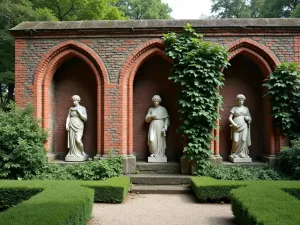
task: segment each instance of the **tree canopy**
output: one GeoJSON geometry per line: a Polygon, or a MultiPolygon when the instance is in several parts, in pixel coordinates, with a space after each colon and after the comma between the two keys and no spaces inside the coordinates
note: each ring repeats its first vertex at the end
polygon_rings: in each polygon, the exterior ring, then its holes
{"type": "Polygon", "coordinates": [[[115,5],[117,0],[31,0],[35,9],[43,9],[45,8],[51,10],[51,11],[59,21],[84,20],[109,20],[116,19],[114,20],[125,19],[123,12],[118,9],[115,5]]]}
{"type": "Polygon", "coordinates": [[[138,19],[136,20],[143,19],[167,19],[171,18],[169,14],[173,11],[172,10],[168,5],[167,3],[162,3],[161,0],[118,0],[116,4],[116,5],[120,10],[124,12],[127,17],[131,19],[138,19]]]}
{"type": "Polygon", "coordinates": [[[222,18],[281,18],[296,17],[300,17],[300,0],[212,0],[213,6],[212,4],[211,12],[216,14],[217,17],[222,18]]]}
{"type": "Polygon", "coordinates": [[[30,1],[26,0],[0,0],[0,105],[6,104],[8,101],[13,99],[14,85],[14,41],[13,37],[9,34],[9,29],[15,26],[21,22],[25,20],[31,21],[38,20],[53,20],[56,18],[52,14],[50,10],[46,9],[34,10],[30,1]]]}

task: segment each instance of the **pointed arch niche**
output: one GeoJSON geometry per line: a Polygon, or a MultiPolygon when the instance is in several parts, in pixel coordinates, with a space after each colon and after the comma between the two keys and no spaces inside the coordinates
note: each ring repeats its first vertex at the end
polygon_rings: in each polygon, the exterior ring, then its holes
{"type": "Polygon", "coordinates": [[[225,160],[227,160],[230,154],[231,150],[230,125],[228,120],[231,108],[236,105],[236,98],[237,94],[244,94],[246,98],[245,104],[249,109],[252,117],[251,132],[252,145],[250,149],[250,156],[254,159],[264,156],[273,156],[279,151],[277,143],[280,139],[280,134],[276,136],[272,126],[272,120],[270,111],[271,106],[267,98],[263,97],[267,90],[267,89],[262,86],[263,82],[275,68],[276,65],[279,65],[279,61],[275,54],[269,49],[256,41],[244,38],[227,45],[230,52],[228,59],[230,62],[231,66],[224,70],[225,80],[225,84],[220,94],[223,96],[223,111],[220,112],[221,116],[221,121],[218,121],[220,128],[221,129],[215,132],[215,136],[220,137],[215,141],[214,150],[216,156],[220,156],[225,160]]]}
{"type": "Polygon", "coordinates": [[[120,83],[123,97],[122,102],[122,111],[127,112],[123,119],[122,132],[124,143],[127,143],[123,147],[128,155],[135,155],[138,160],[145,160],[149,155],[147,140],[149,125],[145,121],[145,117],[150,107],[152,107],[152,97],[156,94],[160,95],[162,99],[162,105],[167,109],[170,116],[171,124],[168,130],[167,141],[167,147],[166,154],[169,161],[178,161],[182,152],[182,145],[180,142],[180,136],[175,132],[179,124],[179,117],[178,110],[176,107],[176,101],[178,100],[179,88],[172,81],[168,80],[170,73],[172,62],[164,53],[164,46],[161,40],[155,39],[146,43],[134,51],[131,58],[126,61],[120,75],[120,83]]]}
{"type": "Polygon", "coordinates": [[[104,110],[103,92],[104,86],[107,82],[107,72],[101,59],[94,51],[85,45],[74,41],[68,41],[59,44],[51,49],[42,59],[37,69],[34,82],[36,113],[38,118],[42,118],[43,127],[48,130],[50,136],[47,143],[48,153],[58,153],[61,159],[68,153],[67,144],[67,135],[65,123],[69,108],[74,105],[71,98],[75,93],[81,97],[81,104],[87,109],[88,115],[88,120],[85,126],[83,140],[85,152],[91,156],[100,155],[103,148],[103,108],[104,110]]]}

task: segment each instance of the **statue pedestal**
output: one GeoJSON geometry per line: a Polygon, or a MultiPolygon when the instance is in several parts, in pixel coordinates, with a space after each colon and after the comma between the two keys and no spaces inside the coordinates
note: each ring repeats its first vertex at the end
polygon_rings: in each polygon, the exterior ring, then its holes
{"type": "Polygon", "coordinates": [[[89,156],[88,155],[80,157],[71,157],[67,155],[65,158],[65,161],[70,162],[80,162],[88,160],[89,156]]]}
{"type": "Polygon", "coordinates": [[[148,157],[148,163],[167,163],[167,157],[162,157],[158,158],[154,157],[148,157]]]}
{"type": "Polygon", "coordinates": [[[230,154],[229,158],[229,162],[230,161],[234,163],[252,163],[252,158],[248,157],[250,158],[233,158],[230,154]]]}

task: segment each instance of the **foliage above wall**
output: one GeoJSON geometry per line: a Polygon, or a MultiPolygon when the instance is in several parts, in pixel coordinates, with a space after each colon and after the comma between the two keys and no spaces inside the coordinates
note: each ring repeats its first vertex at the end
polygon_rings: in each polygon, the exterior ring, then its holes
{"type": "Polygon", "coordinates": [[[298,63],[293,63],[285,62],[278,66],[275,70],[266,80],[264,86],[268,87],[268,91],[266,95],[270,97],[270,99],[272,106],[271,112],[274,122],[275,127],[280,128],[283,133],[284,134],[292,138],[294,135],[295,127],[297,124],[297,120],[299,120],[300,94],[300,74],[298,71],[298,63]]]}
{"type": "Polygon", "coordinates": [[[217,129],[216,122],[220,117],[217,108],[221,108],[222,98],[217,87],[222,87],[224,83],[224,77],[221,71],[222,68],[226,68],[229,64],[227,60],[228,53],[224,47],[213,43],[202,41],[202,34],[197,34],[193,28],[188,24],[181,35],[177,37],[175,33],[171,33],[164,35],[164,42],[166,46],[166,55],[173,59],[173,67],[172,74],[169,79],[181,86],[180,97],[178,102],[180,107],[179,111],[181,115],[182,124],[178,130],[185,138],[188,142],[184,149],[184,154],[186,158],[197,161],[198,169],[198,173],[202,173],[210,164],[207,160],[211,153],[210,147],[210,143],[212,139],[212,129],[217,129]]]}

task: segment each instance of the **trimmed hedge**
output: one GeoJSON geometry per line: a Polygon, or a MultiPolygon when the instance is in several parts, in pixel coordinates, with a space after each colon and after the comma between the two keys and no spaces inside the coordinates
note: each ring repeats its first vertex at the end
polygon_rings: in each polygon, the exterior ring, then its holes
{"type": "Polygon", "coordinates": [[[238,188],[242,186],[245,186],[244,181],[237,182],[237,181],[222,180],[222,181],[214,179],[215,178],[205,177],[192,177],[191,179],[191,183],[192,189],[195,194],[200,202],[218,202],[222,201],[229,202],[230,200],[230,193],[232,189],[234,189],[238,188]]]}
{"type": "Polygon", "coordinates": [[[85,225],[91,216],[93,202],[122,202],[127,194],[130,182],[128,177],[123,177],[119,178],[114,178],[103,181],[43,181],[39,180],[29,181],[25,180],[23,181],[1,180],[0,189],[6,193],[6,200],[0,202],[0,207],[7,207],[6,201],[15,198],[8,193],[12,194],[18,192],[18,196],[13,202],[15,203],[20,202],[20,203],[0,213],[0,224],[11,225],[69,225],[85,225]],[[35,190],[35,194],[33,197],[32,195],[35,190]],[[105,195],[101,194],[102,190],[105,195]]]}
{"type": "Polygon", "coordinates": [[[231,200],[233,214],[240,224],[251,225],[280,225],[284,224],[293,225],[299,225],[300,217],[300,201],[297,199],[300,195],[300,182],[296,181],[222,181],[211,178],[203,177],[192,177],[192,186],[193,190],[200,201],[209,201],[207,200],[218,201],[224,199],[231,200]]]}

